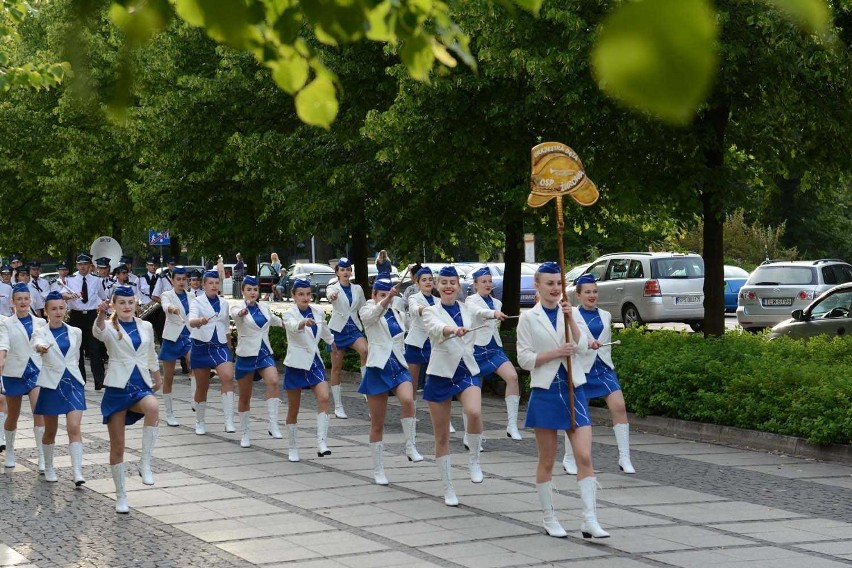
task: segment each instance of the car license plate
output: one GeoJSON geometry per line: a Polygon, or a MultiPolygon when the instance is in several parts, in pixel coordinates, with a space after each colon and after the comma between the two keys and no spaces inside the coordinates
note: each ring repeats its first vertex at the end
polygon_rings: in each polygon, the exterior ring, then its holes
{"type": "Polygon", "coordinates": [[[793,298],[763,298],[763,306],[792,306],[793,302],[793,298]]]}
{"type": "Polygon", "coordinates": [[[701,302],[700,296],[675,296],[675,305],[690,304],[697,304],[701,302]]]}
{"type": "Polygon", "coordinates": [[[531,294],[523,294],[525,295],[521,295],[520,300],[525,302],[529,302],[534,301],[535,297],[535,295],[531,294]]]}

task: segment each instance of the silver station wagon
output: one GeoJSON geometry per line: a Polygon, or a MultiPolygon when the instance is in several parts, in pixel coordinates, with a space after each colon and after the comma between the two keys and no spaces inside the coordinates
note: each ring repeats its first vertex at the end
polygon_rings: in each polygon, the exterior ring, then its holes
{"type": "Polygon", "coordinates": [[[739,324],[743,329],[754,331],[773,326],[789,318],[792,311],[805,309],[814,299],[824,292],[839,284],[852,282],[852,265],[838,259],[822,259],[811,261],[767,261],[756,268],[740,290],[736,315],[739,324]]]}
{"type": "Polygon", "coordinates": [[[704,316],[704,262],[700,255],[694,253],[648,252],[627,252],[604,255],[593,262],[586,271],[594,275],[598,281],[599,300],[598,305],[612,314],[614,322],[620,322],[627,326],[656,322],[680,322],[689,324],[693,330],[700,330],[704,316]]]}

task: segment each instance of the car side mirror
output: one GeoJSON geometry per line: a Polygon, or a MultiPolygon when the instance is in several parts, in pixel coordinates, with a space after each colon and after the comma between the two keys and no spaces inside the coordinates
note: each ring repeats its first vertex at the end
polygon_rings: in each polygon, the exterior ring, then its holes
{"type": "Polygon", "coordinates": [[[802,309],[797,309],[793,311],[792,310],[791,316],[794,320],[798,321],[802,321],[806,318],[804,318],[804,314],[802,309]]]}

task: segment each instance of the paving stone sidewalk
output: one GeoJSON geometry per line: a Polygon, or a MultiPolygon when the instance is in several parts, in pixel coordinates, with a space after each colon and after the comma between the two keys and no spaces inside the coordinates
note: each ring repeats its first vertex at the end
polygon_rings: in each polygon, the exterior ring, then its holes
{"type": "MultiPolygon", "coordinates": [[[[218,396],[211,387],[207,436],[195,436],[187,377],[177,376],[175,394],[180,427],[170,428],[161,422],[154,463],[156,486],[145,487],[135,472],[141,445],[141,424],[127,428],[128,488],[131,514],[114,514],[114,489],[108,465],[108,437],[99,413],[100,393],[89,392],[84,425],[86,486],[74,490],[64,430],[57,438],[58,484],[48,484],[37,474],[31,416],[23,415],[18,429],[18,467],[0,472],[0,566],[37,567],[218,567],[468,567],[555,566],[625,568],[648,566],[709,567],[824,568],[852,565],[852,467],[632,432],[633,461],[639,473],[630,477],[617,471],[615,441],[610,428],[595,427],[594,461],[603,490],[599,492],[599,520],[613,538],[591,542],[580,538],[578,484],[558,467],[554,474],[557,513],[571,536],[564,540],[544,536],[534,481],[536,451],[532,431],[520,443],[505,438],[505,411],[501,400],[486,397],[483,406],[487,440],[482,458],[485,483],[470,484],[460,433],[452,436],[455,486],[462,506],[444,507],[426,404],[418,406],[418,447],[427,460],[414,465],[404,457],[398,403],[391,397],[385,440],[385,465],[390,487],[373,485],[365,402],[350,383],[343,386],[349,420],[332,419],[328,438],[333,455],[318,459],[315,450],[315,409],[312,396],[306,391],[300,415],[300,464],[287,462],[286,440],[272,440],[265,431],[266,412],[261,385],[256,384],[253,405],[253,448],[241,449],[238,434],[225,434],[218,396]]],[[[454,423],[461,429],[460,409],[456,407],[454,423]]]]}

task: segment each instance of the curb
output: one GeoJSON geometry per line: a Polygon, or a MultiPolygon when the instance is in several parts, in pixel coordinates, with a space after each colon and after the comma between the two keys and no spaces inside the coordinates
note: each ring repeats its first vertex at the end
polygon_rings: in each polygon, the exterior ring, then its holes
{"type": "MultiPolygon", "coordinates": [[[[742,448],[769,451],[791,456],[852,465],[852,445],[838,444],[821,445],[811,444],[802,438],[720,425],[687,421],[678,419],[654,416],[643,417],[628,412],[630,425],[641,431],[697,441],[742,448]]],[[[590,407],[593,422],[597,425],[611,425],[609,410],[602,408],[590,407]]]]}

